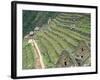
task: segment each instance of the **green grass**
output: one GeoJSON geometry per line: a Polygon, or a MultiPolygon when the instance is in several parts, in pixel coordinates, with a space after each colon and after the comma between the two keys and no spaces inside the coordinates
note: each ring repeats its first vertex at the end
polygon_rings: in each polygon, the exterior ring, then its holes
{"type": "Polygon", "coordinates": [[[79,40],[76,40],[70,37],[62,32],[57,31],[57,29],[52,29],[52,26],[51,28],[52,30],[50,32],[55,35],[57,35],[65,41],[71,45],[69,46],[77,46],[78,42],[77,41],[79,40]]]}
{"type": "MultiPolygon", "coordinates": [[[[78,33],[83,35],[88,36],[90,35],[90,27],[86,27],[86,24],[85,26],[86,23],[82,23],[83,27],[77,27],[78,25],[77,26],[78,22],[77,24],[75,22],[75,24],[70,21],[70,23],[68,22],[61,22],[55,19],[53,20],[57,26],[60,26],[71,30],[78,33]],[[74,25],[74,26],[73,27],[73,25],[74,25]]],[[[65,21],[66,21],[66,20],[65,19],[65,21]]]]}
{"type": "Polygon", "coordinates": [[[45,45],[48,51],[48,53],[50,57],[50,58],[54,64],[55,62],[55,60],[56,62],[58,57],[55,50],[52,46],[52,45],[50,41],[47,40],[49,39],[47,39],[43,36],[39,36],[43,44],[47,44],[45,45]]]}
{"type": "Polygon", "coordinates": [[[24,45],[22,49],[23,49],[23,53],[22,56],[23,54],[22,58],[23,56],[22,60],[23,58],[22,63],[22,68],[25,69],[33,69],[35,64],[34,56],[34,52],[32,48],[31,44],[28,44],[24,45]]]}
{"type": "Polygon", "coordinates": [[[69,35],[75,38],[79,40],[85,39],[86,40],[90,40],[90,38],[86,36],[80,34],[74,31],[73,31],[68,28],[60,26],[57,26],[51,25],[52,29],[53,29],[66,34],[67,35],[69,35]],[[71,34],[69,34],[69,33],[70,33],[71,34]]]}
{"type": "Polygon", "coordinates": [[[54,48],[57,55],[59,55],[62,50],[63,49],[61,45],[59,45],[58,41],[54,38],[49,35],[51,34],[47,31],[46,30],[43,34],[50,42],[51,43],[53,48],[54,48]]]}
{"type": "Polygon", "coordinates": [[[54,66],[54,64],[52,58],[53,57],[50,57],[48,50],[47,45],[43,43],[43,41],[39,38],[37,41],[38,46],[42,54],[43,60],[44,63],[46,68],[49,68],[54,66]]]}

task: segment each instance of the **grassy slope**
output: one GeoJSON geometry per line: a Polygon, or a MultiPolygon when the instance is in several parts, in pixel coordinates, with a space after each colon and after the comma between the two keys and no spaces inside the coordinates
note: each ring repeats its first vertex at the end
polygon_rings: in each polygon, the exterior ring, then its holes
{"type": "MultiPolygon", "coordinates": [[[[35,66],[34,61],[34,52],[32,48],[31,44],[27,44],[23,46],[23,52],[22,56],[23,55],[22,57],[23,61],[22,59],[23,63],[22,61],[23,69],[30,69],[34,68],[34,64],[35,66]]],[[[25,43],[24,42],[24,44],[25,44],[25,43]]]]}
{"type": "MultiPolygon", "coordinates": [[[[38,35],[41,35],[41,38],[44,37],[44,40],[41,40],[45,42],[42,44],[46,44],[44,45],[49,49],[47,49],[49,53],[49,55],[53,54],[54,55],[54,54],[56,55],[52,57],[50,58],[54,61],[52,62],[56,62],[56,57],[57,59],[56,52],[52,51],[53,50],[57,51],[55,50],[57,50],[57,48],[61,50],[59,51],[58,49],[58,53],[61,53],[62,50],[65,49],[70,52],[72,52],[75,48],[75,46],[77,46],[79,41],[82,40],[86,40],[89,44],[90,42],[90,38],[84,35],[86,32],[86,34],[91,32],[90,31],[89,21],[87,22],[86,20],[89,18],[84,17],[79,21],[81,22],[77,21],[79,23],[77,27],[74,28],[79,31],[75,31],[70,29],[70,25],[69,27],[67,24],[66,25],[64,21],[66,21],[66,19],[62,20],[63,19],[59,19],[59,21],[57,21],[56,17],[55,19],[57,22],[56,24],[55,21],[52,20],[49,24],[48,27],[49,27],[47,31],[47,28],[45,32],[45,30],[38,33],[38,35]],[[52,48],[51,51],[49,47],[50,47],[51,46],[52,48]],[[65,24],[65,26],[64,26],[60,24],[65,24]],[[49,44],[50,42],[52,44],[50,45],[49,44]],[[46,40],[48,41],[45,41],[46,40]]],[[[51,65],[47,63],[46,63],[46,65],[51,65]]],[[[47,57],[46,59],[44,59],[46,62],[47,57]]],[[[57,19],[59,17],[58,15],[57,19]]],[[[67,17],[66,14],[65,16],[67,17]]]]}
{"type": "MultiPolygon", "coordinates": [[[[90,43],[90,20],[89,16],[87,16],[75,14],[73,19],[73,14],[67,14],[59,13],[59,15],[55,18],[50,21],[49,24],[46,24],[46,29],[45,26],[42,28],[41,27],[41,31],[37,32],[36,36],[38,37],[37,43],[42,54],[44,63],[46,68],[56,67],[55,66],[55,65],[59,57],[59,56],[64,49],[65,49],[69,52],[73,52],[75,48],[78,44],[80,40],[84,40],[88,43],[90,43]],[[77,26],[72,26],[71,24],[71,22],[72,24],[74,19],[74,24],[77,26]],[[76,18],[76,22],[75,20],[74,18],[76,18]]],[[[23,54],[24,52],[23,57],[24,55],[23,60],[23,65],[24,63],[23,67],[26,68],[34,68],[34,55],[31,53],[34,53],[32,49],[30,44],[27,44],[29,45],[25,45],[27,46],[23,48],[23,54]],[[27,66],[30,65],[32,66],[27,66]],[[28,58],[29,57],[31,58],[28,58]]]]}

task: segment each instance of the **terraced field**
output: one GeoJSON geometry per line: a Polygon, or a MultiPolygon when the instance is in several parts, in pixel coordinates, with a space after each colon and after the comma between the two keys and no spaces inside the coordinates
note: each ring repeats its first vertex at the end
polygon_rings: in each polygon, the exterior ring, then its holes
{"type": "Polygon", "coordinates": [[[34,50],[32,48],[31,44],[29,44],[25,41],[23,41],[23,45],[24,43],[23,48],[23,55],[22,53],[23,56],[22,57],[23,61],[22,59],[23,62],[22,63],[23,69],[31,69],[35,68],[35,63],[34,54],[34,50]]]}
{"type": "MultiPolygon", "coordinates": [[[[91,29],[90,20],[90,16],[89,14],[75,13],[59,13],[58,15],[50,20],[49,23],[47,23],[41,27],[39,31],[36,32],[35,37],[35,39],[33,35],[33,37],[36,41],[41,52],[42,58],[43,56],[43,61],[45,65],[45,68],[55,68],[56,66],[56,64],[58,60],[61,55],[62,51],[65,50],[69,53],[73,55],[74,55],[74,52],[79,45],[80,41],[84,40],[89,47],[90,49],[90,42],[91,34],[90,36],[91,29]]],[[[34,58],[32,58],[33,62],[32,67],[34,63],[34,58]]],[[[31,52],[35,53],[30,50],[31,51],[29,54],[31,55],[31,52]]],[[[26,51],[27,49],[27,45],[25,49],[26,51]]],[[[29,45],[28,43],[28,48],[30,48],[29,45]]],[[[88,62],[89,64],[91,63],[89,62],[88,62]]],[[[87,61],[86,59],[85,61],[87,61]]],[[[29,64],[31,64],[30,62],[29,64]]]]}
{"type": "Polygon", "coordinates": [[[88,17],[84,15],[78,14],[74,15],[68,14],[59,14],[59,16],[57,16],[54,20],[53,18],[49,24],[47,24],[48,28],[49,29],[43,30],[42,30],[36,34],[38,36],[39,40],[40,41],[37,41],[38,44],[42,53],[43,54],[46,54],[44,55],[43,55],[44,57],[44,61],[46,65],[50,65],[48,64],[49,62],[47,62],[46,63],[47,57],[45,61],[45,55],[46,55],[46,58],[48,54],[49,55],[48,58],[50,62],[53,65],[53,67],[54,67],[60,55],[63,50],[67,50],[70,53],[72,53],[78,45],[79,43],[79,41],[84,40],[88,43],[86,44],[90,44],[90,28],[89,17],[88,17]],[[87,21],[88,18],[88,23],[87,21]],[[82,25],[77,25],[80,24],[82,25]],[[41,47],[40,45],[41,43],[41,47]],[[76,19],[78,20],[75,20],[76,19]],[[74,20],[76,21],[73,21],[74,20]]]}

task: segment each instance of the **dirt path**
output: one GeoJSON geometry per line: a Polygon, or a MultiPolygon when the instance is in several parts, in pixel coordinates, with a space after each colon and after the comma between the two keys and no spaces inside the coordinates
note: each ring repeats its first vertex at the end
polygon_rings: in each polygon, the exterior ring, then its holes
{"type": "Polygon", "coordinates": [[[35,68],[37,69],[41,69],[45,68],[42,57],[41,53],[35,40],[34,39],[30,39],[32,40],[29,40],[29,44],[30,42],[32,46],[35,51],[35,68]]]}

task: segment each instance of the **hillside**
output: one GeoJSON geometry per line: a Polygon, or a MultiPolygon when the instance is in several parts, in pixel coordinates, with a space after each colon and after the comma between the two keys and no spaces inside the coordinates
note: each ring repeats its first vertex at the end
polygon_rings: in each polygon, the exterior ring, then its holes
{"type": "MultiPolygon", "coordinates": [[[[58,64],[58,62],[60,58],[60,56],[62,56],[63,51],[66,50],[65,54],[67,57],[66,53],[71,54],[69,55],[70,61],[70,63],[77,65],[75,66],[80,66],[89,65],[91,64],[90,60],[90,45],[91,33],[90,35],[91,30],[90,14],[78,13],[74,13],[54,12],[38,12],[32,11],[26,14],[30,17],[24,16],[28,18],[27,19],[23,18],[24,19],[23,22],[24,23],[23,27],[23,31],[24,37],[27,35],[28,35],[31,30],[32,32],[33,30],[34,34],[31,39],[33,38],[36,42],[40,50],[43,59],[44,65],[45,63],[45,68],[54,68],[59,67],[58,64]],[[75,57],[76,55],[75,51],[79,45],[84,46],[84,44],[81,45],[80,42],[82,42],[83,40],[86,44],[86,48],[88,45],[88,50],[89,51],[85,50],[86,54],[89,54],[89,55],[85,56],[86,55],[85,54],[83,55],[81,63],[83,63],[80,65],[80,62],[77,61],[75,57]],[[39,28],[36,32],[35,30],[38,26],[39,28]],[[72,61],[76,60],[76,63],[72,61]],[[35,16],[32,16],[33,15],[35,16]],[[33,18],[35,19],[32,19],[33,18]],[[26,24],[28,25],[25,25],[26,24]]],[[[28,49],[28,53],[25,55],[26,51],[25,53],[23,52],[24,55],[25,56],[29,57],[27,58],[23,59],[29,61],[26,59],[30,58],[31,60],[34,59],[35,59],[35,55],[32,59],[28,55],[34,55],[34,52],[31,51],[31,49],[28,49]],[[30,51],[32,52],[29,53],[29,51],[30,51]]],[[[27,65],[30,64],[31,66],[36,65],[35,64],[34,60],[32,62],[33,64],[31,65],[31,63],[27,62],[25,62],[24,61],[23,66],[27,63],[27,65]]],[[[68,66],[66,62],[68,61],[64,62],[65,65],[63,66],[59,65],[61,66],[60,67],[66,67],[68,66]]],[[[25,38],[24,38],[23,39],[23,43],[26,40],[26,44],[28,45],[28,41],[25,38]]],[[[79,51],[80,53],[84,53],[83,48],[82,49],[83,52],[80,52],[80,48],[79,51]]],[[[28,40],[30,39],[28,36],[28,40]]],[[[26,50],[27,49],[23,49],[24,52],[24,50],[26,50]]],[[[25,46],[26,47],[28,48],[28,46],[25,46]]],[[[63,64],[63,59],[62,62],[63,64]]],[[[73,66],[72,64],[71,66],[73,66]]],[[[30,67],[29,68],[30,70],[30,67]]]]}

